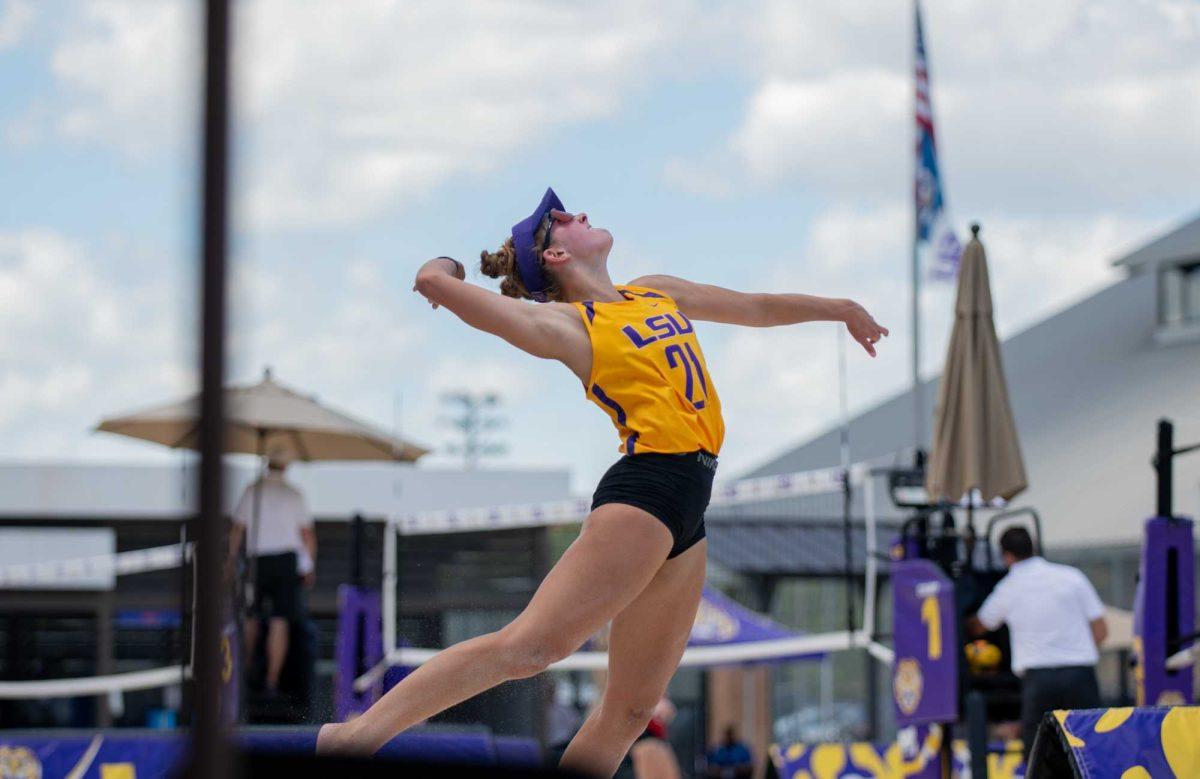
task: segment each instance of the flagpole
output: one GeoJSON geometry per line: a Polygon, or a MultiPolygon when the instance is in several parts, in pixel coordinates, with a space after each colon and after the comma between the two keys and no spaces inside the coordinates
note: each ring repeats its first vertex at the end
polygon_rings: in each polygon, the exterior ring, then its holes
{"type": "MultiPolygon", "coordinates": [[[[914,431],[914,448],[917,459],[925,441],[922,388],[920,377],[921,337],[920,303],[919,218],[915,184],[912,199],[913,207],[911,272],[912,294],[912,364],[914,431]]],[[[911,181],[916,182],[918,175],[917,146],[919,139],[914,135],[911,148],[913,171],[911,181]]],[[[913,102],[913,116],[917,115],[919,100],[915,83],[912,94],[913,102]]],[[[914,0],[914,25],[919,25],[919,0],[914,0]]],[[[913,73],[918,69],[917,52],[914,48],[913,57],[913,73]]]]}
{"type": "Polygon", "coordinates": [[[913,332],[912,355],[913,404],[914,420],[914,449],[918,452],[923,448],[925,439],[923,404],[923,389],[920,377],[921,341],[920,296],[920,267],[918,245],[914,218],[914,238],[912,248],[912,328],[913,332]]]}

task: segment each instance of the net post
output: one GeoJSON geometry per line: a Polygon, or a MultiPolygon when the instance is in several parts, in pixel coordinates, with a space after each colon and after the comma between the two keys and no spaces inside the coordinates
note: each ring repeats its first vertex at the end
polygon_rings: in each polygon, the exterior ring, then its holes
{"type": "Polygon", "coordinates": [[[396,648],[397,614],[396,591],[398,576],[398,562],[397,558],[399,525],[392,517],[385,522],[384,536],[383,567],[381,579],[381,594],[384,659],[389,660],[396,648]]]}
{"type": "Polygon", "coordinates": [[[1157,476],[1157,516],[1170,519],[1173,513],[1173,458],[1175,454],[1174,447],[1173,426],[1172,422],[1164,418],[1159,420],[1157,430],[1157,448],[1154,464],[1157,476]]]}
{"type": "Polygon", "coordinates": [[[863,482],[864,495],[863,499],[866,537],[865,542],[865,586],[863,620],[863,631],[869,642],[874,642],[875,617],[877,593],[878,560],[876,515],[875,508],[874,479],[868,469],[863,482]]]}

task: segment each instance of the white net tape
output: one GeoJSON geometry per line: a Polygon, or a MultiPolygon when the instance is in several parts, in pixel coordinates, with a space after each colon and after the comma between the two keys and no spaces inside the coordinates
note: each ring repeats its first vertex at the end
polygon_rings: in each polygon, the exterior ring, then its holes
{"type": "Polygon", "coordinates": [[[169,666],[161,668],[100,676],[64,679],[6,682],[0,682],[0,699],[62,698],[106,695],[111,693],[163,687],[181,683],[186,670],[181,666],[169,666]]]}
{"type": "MultiPolygon", "coordinates": [[[[574,524],[581,522],[590,513],[591,499],[580,498],[568,500],[523,505],[428,511],[397,517],[392,523],[402,535],[413,535],[470,532],[574,524]]],[[[785,499],[837,492],[843,486],[844,473],[841,467],[747,479],[716,487],[710,505],[716,507],[785,499]]],[[[855,465],[850,470],[851,485],[863,484],[869,476],[868,465],[855,465]]]]}
{"type": "MultiPolygon", "coordinates": [[[[102,576],[122,576],[153,571],[166,570],[180,566],[183,562],[183,544],[174,544],[157,547],[67,560],[5,565],[0,566],[0,588],[11,587],[31,588],[41,584],[59,584],[77,580],[87,580],[102,576]]],[[[191,549],[189,544],[187,550],[189,559],[191,549]]]]}

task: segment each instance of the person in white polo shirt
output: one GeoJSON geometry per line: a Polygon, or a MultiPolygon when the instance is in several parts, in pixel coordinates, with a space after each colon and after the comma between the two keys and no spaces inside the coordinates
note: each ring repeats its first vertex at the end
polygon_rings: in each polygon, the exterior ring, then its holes
{"type": "Polygon", "coordinates": [[[314,581],[317,546],[313,518],[301,493],[284,479],[287,462],[280,456],[271,456],[265,475],[245,489],[234,512],[230,543],[231,556],[236,553],[245,537],[247,545],[247,556],[256,558],[253,606],[245,627],[246,665],[250,667],[258,641],[261,620],[267,620],[265,685],[269,692],[277,691],[280,676],[288,653],[290,622],[298,617],[301,583],[310,587],[314,581]],[[257,501],[257,529],[254,521],[257,501]]]}
{"type": "Polygon", "coordinates": [[[1022,679],[1022,727],[1026,759],[1043,714],[1054,709],[1098,708],[1101,704],[1095,666],[1099,660],[1098,648],[1107,636],[1103,604],[1087,577],[1076,568],[1049,562],[1035,554],[1028,530],[1014,526],[1003,533],[999,541],[1003,559],[1009,570],[968,623],[968,632],[977,636],[1007,623],[1010,635],[1013,671],[1022,679]]]}

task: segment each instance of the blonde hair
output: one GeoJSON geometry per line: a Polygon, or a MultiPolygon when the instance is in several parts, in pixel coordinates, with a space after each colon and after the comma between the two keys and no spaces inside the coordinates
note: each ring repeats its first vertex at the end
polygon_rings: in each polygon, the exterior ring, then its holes
{"type": "MultiPolygon", "coordinates": [[[[480,268],[483,274],[489,277],[502,279],[499,292],[507,296],[520,299],[533,299],[520,276],[517,266],[514,242],[510,235],[496,252],[482,251],[480,257],[480,268]]],[[[539,255],[538,262],[546,282],[545,292],[547,299],[561,302],[562,298],[561,288],[551,272],[545,267],[543,258],[539,255]]],[[[543,245],[550,226],[550,219],[548,216],[534,236],[534,245],[538,247],[543,245]]]]}

